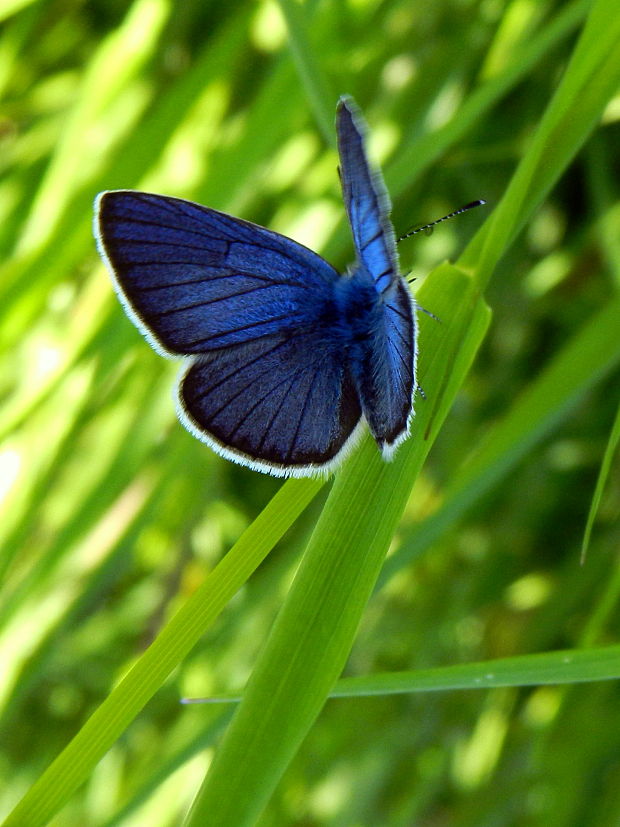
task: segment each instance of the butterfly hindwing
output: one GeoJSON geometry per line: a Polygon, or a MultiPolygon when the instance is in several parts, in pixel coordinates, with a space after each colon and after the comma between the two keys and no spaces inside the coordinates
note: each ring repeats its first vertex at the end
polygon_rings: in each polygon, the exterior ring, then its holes
{"type": "Polygon", "coordinates": [[[327,470],[336,457],[353,444],[362,412],[342,349],[331,345],[319,329],[297,335],[272,335],[253,341],[210,352],[192,361],[179,382],[179,415],[189,430],[227,457],[277,475],[304,476],[314,470],[327,470]]]}
{"type": "Polygon", "coordinates": [[[139,192],[122,190],[106,192],[99,196],[95,228],[101,252],[113,275],[118,293],[129,315],[155,348],[167,355],[199,353],[280,332],[284,328],[302,328],[313,325],[313,315],[330,293],[338,273],[317,254],[285,237],[250,223],[185,200],[139,192]]]}
{"type": "Polygon", "coordinates": [[[362,408],[370,430],[386,459],[390,458],[396,448],[408,435],[409,423],[413,413],[413,399],[415,387],[416,329],[412,321],[411,299],[407,287],[399,282],[389,298],[384,301],[382,319],[368,345],[362,351],[361,364],[356,372],[356,385],[362,408]]]}

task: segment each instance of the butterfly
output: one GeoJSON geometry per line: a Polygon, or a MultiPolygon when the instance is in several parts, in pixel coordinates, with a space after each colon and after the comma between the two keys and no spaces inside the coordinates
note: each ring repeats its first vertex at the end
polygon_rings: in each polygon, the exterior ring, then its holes
{"type": "Polygon", "coordinates": [[[408,436],[416,387],[417,307],[400,272],[395,237],[389,217],[391,205],[380,171],[370,168],[364,145],[366,125],[352,97],[342,96],[337,107],[336,126],[343,197],[356,251],[356,262],[342,275],[315,252],[284,236],[244,220],[186,200],[130,190],[105,191],[96,198],[94,227],[97,245],[127,315],[158,353],[171,358],[186,357],[177,385],[177,414],[183,426],[222,456],[253,469],[277,476],[305,477],[333,470],[352,450],[368,428],[386,460],[391,458],[398,445],[408,436]]]}

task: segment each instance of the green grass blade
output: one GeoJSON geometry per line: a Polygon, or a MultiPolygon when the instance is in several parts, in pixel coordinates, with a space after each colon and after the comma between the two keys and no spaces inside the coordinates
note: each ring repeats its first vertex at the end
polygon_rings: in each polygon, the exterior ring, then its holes
{"type": "MultiPolygon", "coordinates": [[[[515,656],[485,661],[403,672],[395,672],[340,678],[329,694],[329,698],[352,698],[458,690],[487,689],[505,687],[571,684],[594,681],[620,679],[620,644],[602,647],[564,650],[515,656]]],[[[226,693],[208,700],[209,704],[234,704],[239,702],[240,696],[234,693],[226,693]]]]}
{"type": "Polygon", "coordinates": [[[424,172],[441,159],[443,155],[479,123],[498,101],[516,87],[554,47],[576,29],[586,15],[590,4],[589,0],[576,0],[558,11],[556,18],[520,45],[518,60],[511,61],[502,72],[487,80],[470,94],[453,118],[441,127],[414,140],[386,170],[386,180],[391,194],[395,198],[424,172]]]}
{"type": "Polygon", "coordinates": [[[596,0],[559,86],[543,117],[539,127],[504,196],[491,218],[477,234],[459,260],[462,267],[476,269],[478,282],[482,289],[489,280],[498,261],[533,211],[547,194],[591,132],[620,83],[620,15],[610,15],[607,0],[596,0]]]}
{"type": "Polygon", "coordinates": [[[191,737],[184,741],[181,747],[176,750],[170,758],[162,760],[155,771],[150,775],[145,783],[135,791],[121,809],[115,812],[111,818],[103,823],[100,827],[125,827],[133,813],[154,794],[167,779],[188,761],[197,754],[212,746],[229,722],[232,715],[232,709],[219,709],[209,719],[206,724],[203,720],[198,731],[192,731],[191,737]]]}
{"type": "Polygon", "coordinates": [[[602,680],[620,679],[620,644],[584,650],[566,650],[511,657],[477,663],[461,664],[440,668],[362,677],[351,677],[340,679],[331,697],[397,694],[414,692],[443,691],[458,689],[476,689],[554,684],[566,684],[602,680]]]}
{"type": "Polygon", "coordinates": [[[612,462],[614,456],[620,439],[620,406],[617,411],[598,475],[596,484],[589,510],[582,543],[581,556],[582,563],[585,559],[590,541],[592,531],[612,462]]]}
{"type": "MultiPolygon", "coordinates": [[[[16,3],[0,37],[0,85],[3,91],[0,180],[2,326],[0,486],[5,583],[0,600],[2,773],[0,812],[8,812],[111,690],[117,689],[25,799],[12,824],[42,823],[54,816],[69,827],[123,820],[156,826],[179,823],[211,757],[215,732],[191,739],[223,711],[182,708],[166,671],[178,662],[183,692],[244,685],[293,580],[298,537],[308,531],[319,507],[308,511],[190,654],[191,639],[241,583],[296,510],[286,497],[311,496],[304,483],[284,486],[257,538],[244,562],[216,594],[190,601],[142,660],[140,653],[277,489],[276,481],[225,463],[174,426],[166,371],[123,318],[96,259],[90,226],[92,198],[97,188],[136,186],[185,196],[279,230],[319,250],[342,271],[351,248],[338,191],[334,151],[325,152],[307,109],[333,142],[333,108],[325,83],[356,94],[371,124],[371,149],[381,147],[398,223],[481,196],[497,204],[525,144],[530,164],[468,251],[463,268],[439,267],[418,298],[442,323],[422,318],[421,385],[413,436],[386,469],[369,442],[342,472],[311,547],[283,615],[303,627],[297,636],[278,623],[279,662],[259,657],[267,721],[251,683],[245,700],[258,716],[245,730],[252,760],[222,779],[217,795],[233,795],[247,783],[265,801],[334,684],[361,616],[361,637],[350,662],[351,674],[424,665],[461,662],[486,668],[484,673],[407,672],[404,691],[475,679],[493,671],[494,656],[613,641],[620,569],[609,571],[617,539],[612,525],[601,520],[587,567],[577,566],[596,448],[607,440],[616,405],[615,284],[603,270],[616,262],[616,109],[604,101],[617,79],[616,22],[600,2],[464,4],[449,0],[422,9],[403,0],[366,4],[324,4],[319,18],[282,0],[291,49],[264,35],[265,10],[259,5],[178,4],[146,0],[98,11],[88,3],[16,3]],[[412,539],[419,546],[454,523],[474,496],[480,509],[411,571],[403,572],[363,611],[392,531],[424,516],[412,539]],[[445,430],[442,424],[489,322],[481,294],[494,264],[529,219],[533,219],[492,288],[499,320],[445,430]],[[507,412],[465,467],[460,461],[499,412],[507,412]],[[439,433],[436,445],[414,499],[408,493],[425,454],[439,433]],[[599,142],[574,157],[603,111],[599,142]],[[572,36],[591,8],[592,13],[571,61],[572,36]],[[569,164],[571,177],[541,202],[569,164]],[[509,485],[510,468],[532,489],[509,485]],[[536,457],[531,446],[549,443],[536,457]]],[[[450,823],[509,822],[515,811],[531,822],[618,824],[620,796],[608,779],[609,755],[617,754],[620,717],[612,683],[575,688],[567,705],[552,687],[528,693],[516,711],[503,704],[498,738],[489,736],[484,712],[515,692],[442,694],[353,704],[326,705],[312,729],[312,748],[302,747],[263,817],[266,823],[384,824],[422,824],[446,816],[444,791],[450,788],[450,823]],[[495,762],[477,776],[479,739],[468,733],[485,730],[495,762]],[[520,796],[532,778],[545,778],[541,794],[520,796]]],[[[410,244],[417,276],[459,249],[481,212],[410,244]]],[[[556,678],[604,676],[604,664],[558,664],[556,678]]],[[[542,683],[553,661],[542,658],[522,679],[542,683]]],[[[519,681],[519,663],[511,662],[497,679],[519,681]]]]}
{"type": "Polygon", "coordinates": [[[169,622],[155,640],[66,748],[39,779],[5,821],[6,826],[33,827],[46,824],[90,773],[95,765],[189,652],[237,591],[322,487],[323,481],[295,480],[286,482],[266,508],[182,608],[169,622]]]}
{"type": "Polygon", "coordinates": [[[620,363],[620,339],[616,334],[620,312],[620,297],[596,313],[553,359],[515,402],[511,409],[492,429],[470,460],[458,470],[446,491],[445,498],[438,510],[418,526],[387,561],[381,574],[381,583],[387,582],[395,573],[430,546],[457,522],[470,507],[494,487],[573,410],[577,402],[620,363]]]}
{"type": "Polygon", "coordinates": [[[58,143],[45,175],[42,180],[21,236],[19,250],[23,252],[39,248],[49,240],[82,172],[82,159],[81,150],[84,133],[93,129],[100,114],[140,70],[153,53],[170,9],[163,0],[134,0],[121,27],[103,41],[97,53],[92,57],[73,111],[67,121],[63,136],[58,143]],[[63,193],[63,200],[59,202],[59,193],[63,193]]]}
{"type": "Polygon", "coordinates": [[[402,447],[394,463],[385,464],[368,438],[337,478],[280,615],[246,689],[243,700],[215,758],[189,818],[188,825],[252,825],[293,754],[322,707],[346,661],[363,611],[374,585],[415,478],[432,443],[429,433],[436,433],[449,406],[448,393],[453,393],[465,374],[488,325],[489,313],[465,274],[445,264],[428,279],[420,293],[420,300],[447,321],[441,325],[426,317],[421,324],[421,353],[433,354],[422,363],[420,381],[431,399],[442,399],[437,406],[420,404],[411,439],[402,447]],[[456,363],[453,357],[458,339],[462,356],[456,363]],[[451,370],[454,381],[445,381],[451,370]]]}
{"type": "Polygon", "coordinates": [[[278,0],[278,4],[286,23],[290,47],[300,76],[306,89],[310,103],[324,138],[328,144],[335,146],[333,103],[337,98],[316,56],[317,52],[311,45],[308,37],[309,31],[307,7],[293,0],[278,0]]]}

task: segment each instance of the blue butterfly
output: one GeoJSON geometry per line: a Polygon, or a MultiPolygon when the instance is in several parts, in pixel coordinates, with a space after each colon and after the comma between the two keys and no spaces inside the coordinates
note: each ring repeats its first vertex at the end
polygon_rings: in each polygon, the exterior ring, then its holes
{"type": "Polygon", "coordinates": [[[185,200],[128,190],[102,192],[96,200],[95,231],[98,247],[128,316],[158,353],[168,357],[186,357],[178,383],[177,412],[182,425],[222,456],[256,470],[279,476],[305,477],[332,470],[350,453],[367,426],[386,459],[390,459],[398,445],[408,436],[416,384],[416,306],[400,273],[394,233],[389,217],[390,203],[381,174],[369,168],[364,146],[365,123],[352,98],[343,95],[337,109],[336,123],[343,195],[358,261],[343,276],[314,252],[288,238],[254,224],[185,200]]]}

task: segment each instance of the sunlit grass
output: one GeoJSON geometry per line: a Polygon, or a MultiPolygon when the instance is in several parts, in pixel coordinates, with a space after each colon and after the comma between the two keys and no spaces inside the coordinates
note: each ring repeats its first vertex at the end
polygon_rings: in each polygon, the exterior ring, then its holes
{"type": "Polygon", "coordinates": [[[190,823],[255,823],[290,824],[514,823],[514,813],[548,824],[618,824],[620,796],[608,777],[620,730],[617,684],[617,669],[618,533],[617,424],[620,339],[617,156],[620,23],[601,3],[466,3],[238,4],[233,8],[143,0],[123,5],[42,2],[7,5],[0,34],[1,304],[0,518],[1,811],[4,816],[31,789],[13,824],[44,824],[55,814],[66,825],[179,824],[214,761],[190,823]],[[280,482],[223,462],[175,423],[170,387],[177,368],[154,355],[123,316],[94,250],[91,229],[92,198],[101,189],[139,186],[199,200],[293,236],[344,269],[352,254],[336,174],[333,121],[336,99],[343,91],[355,95],[370,124],[372,157],[384,166],[398,232],[481,197],[489,206],[400,245],[403,268],[427,277],[417,297],[441,322],[422,317],[421,399],[412,438],[387,467],[366,443],[333,483],[280,482]],[[227,706],[180,706],[181,695],[239,693],[248,685],[235,723],[227,706]],[[343,697],[323,704],[344,666],[343,697]],[[579,564],[584,530],[590,544],[585,566],[579,564]]]}

